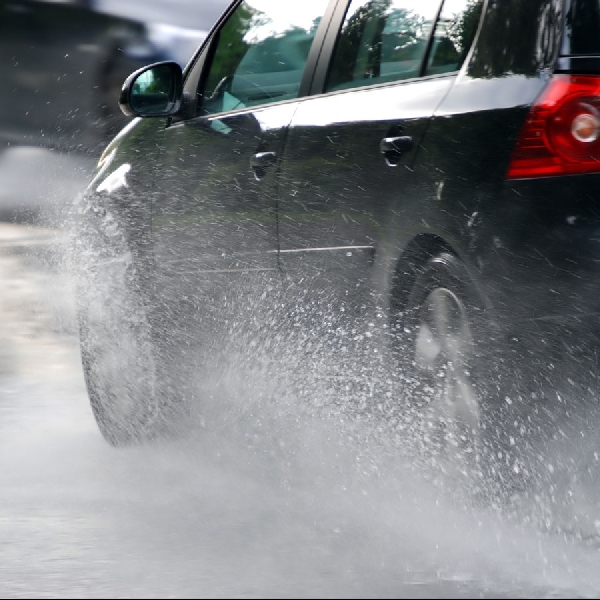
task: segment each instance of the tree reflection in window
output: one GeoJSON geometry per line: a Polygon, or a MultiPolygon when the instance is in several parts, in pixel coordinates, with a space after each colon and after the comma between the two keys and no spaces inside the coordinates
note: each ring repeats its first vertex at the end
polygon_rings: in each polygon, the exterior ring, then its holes
{"type": "Polygon", "coordinates": [[[205,78],[204,91],[204,111],[209,114],[229,110],[226,106],[253,106],[297,97],[300,84],[312,42],[329,0],[304,0],[300,3],[284,3],[279,0],[245,0],[235,9],[219,32],[213,44],[214,54],[205,78]]]}

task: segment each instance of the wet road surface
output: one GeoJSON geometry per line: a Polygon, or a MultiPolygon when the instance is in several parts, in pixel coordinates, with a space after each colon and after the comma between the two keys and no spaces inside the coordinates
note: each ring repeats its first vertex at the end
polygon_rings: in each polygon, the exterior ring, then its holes
{"type": "Polygon", "coordinates": [[[63,267],[64,231],[0,223],[0,596],[7,598],[127,598],[138,597],[207,598],[360,597],[597,597],[600,593],[599,547],[596,543],[545,532],[485,510],[479,511],[457,501],[453,491],[430,487],[406,465],[371,460],[368,452],[350,446],[336,423],[301,421],[291,411],[275,423],[256,403],[253,415],[237,409],[269,386],[267,382],[234,376],[214,383],[214,392],[229,416],[178,439],[137,448],[113,449],[101,439],[89,406],[81,370],[71,283],[63,267]]]}

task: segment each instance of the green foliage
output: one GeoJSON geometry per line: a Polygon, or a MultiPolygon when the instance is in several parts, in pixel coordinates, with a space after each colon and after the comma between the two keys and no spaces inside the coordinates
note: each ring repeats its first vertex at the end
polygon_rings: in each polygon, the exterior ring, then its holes
{"type": "Polygon", "coordinates": [[[242,3],[230,17],[220,32],[215,56],[205,88],[209,96],[221,80],[225,77],[235,72],[241,60],[247,52],[251,40],[246,39],[249,30],[259,24],[262,13],[253,8],[246,3],[242,3]]]}
{"type": "Polygon", "coordinates": [[[447,36],[453,43],[456,49],[461,55],[469,49],[475,36],[479,23],[482,11],[483,4],[482,0],[469,0],[468,4],[464,11],[455,15],[454,20],[447,26],[447,36]]]}

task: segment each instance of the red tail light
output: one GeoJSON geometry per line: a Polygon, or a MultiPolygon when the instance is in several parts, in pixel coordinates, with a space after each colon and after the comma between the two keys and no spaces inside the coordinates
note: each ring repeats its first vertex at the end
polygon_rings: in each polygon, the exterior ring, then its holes
{"type": "Polygon", "coordinates": [[[600,172],[600,77],[586,76],[556,75],[535,103],[529,114],[521,132],[512,156],[507,176],[510,179],[600,172]]]}

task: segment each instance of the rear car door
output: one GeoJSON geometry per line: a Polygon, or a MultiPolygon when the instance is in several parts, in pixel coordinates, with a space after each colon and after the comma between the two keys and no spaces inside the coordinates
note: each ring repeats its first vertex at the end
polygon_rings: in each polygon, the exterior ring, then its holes
{"type": "Polygon", "coordinates": [[[417,149],[432,115],[452,85],[470,43],[465,39],[475,33],[466,30],[463,19],[466,6],[474,3],[465,0],[434,0],[353,0],[339,4],[311,87],[314,96],[301,104],[293,117],[282,160],[279,206],[279,237],[281,265],[293,281],[312,281],[311,289],[336,311],[339,303],[361,291],[369,276],[374,259],[384,244],[395,243],[385,236],[390,215],[412,214],[411,221],[417,221],[421,197],[412,170],[417,149]]]}
{"type": "Polygon", "coordinates": [[[330,15],[327,10],[331,0],[308,0],[300,4],[266,0],[244,0],[233,4],[219,22],[189,70],[184,86],[187,105],[184,116],[174,121],[167,127],[161,149],[160,193],[153,199],[153,242],[161,295],[175,323],[184,303],[190,304],[194,314],[205,316],[210,307],[216,307],[215,318],[223,319],[222,306],[231,300],[231,290],[239,280],[259,281],[259,287],[278,276],[275,183],[275,171],[289,123],[297,107],[298,99],[309,91],[311,75],[330,15]]]}

